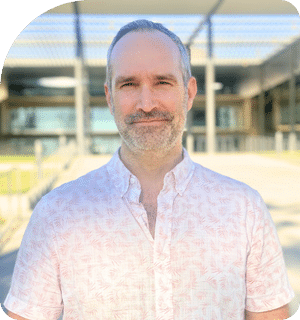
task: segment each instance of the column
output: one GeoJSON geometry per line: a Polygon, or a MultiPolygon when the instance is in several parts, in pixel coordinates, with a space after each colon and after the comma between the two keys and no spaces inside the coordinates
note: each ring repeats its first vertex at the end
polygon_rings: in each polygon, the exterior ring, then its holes
{"type": "Polygon", "coordinates": [[[216,149],[216,118],[215,95],[214,85],[215,81],[215,72],[214,65],[212,57],[212,28],[211,17],[208,20],[208,55],[206,63],[205,86],[206,84],[206,141],[207,153],[211,154],[215,153],[216,149]]]}
{"type": "Polygon", "coordinates": [[[275,151],[279,153],[283,151],[283,134],[280,130],[279,132],[279,127],[281,123],[281,118],[280,99],[280,89],[278,88],[276,88],[272,90],[273,110],[274,110],[273,117],[275,118],[273,118],[275,129],[275,151]]]}
{"type": "Polygon", "coordinates": [[[289,62],[290,67],[289,72],[290,70],[289,91],[289,105],[290,125],[290,129],[288,141],[289,147],[289,151],[293,151],[296,150],[296,145],[297,139],[296,141],[295,124],[295,119],[296,97],[296,77],[294,72],[295,58],[293,47],[290,47],[290,64],[289,62]]]}
{"type": "Polygon", "coordinates": [[[278,132],[278,127],[280,126],[281,122],[281,115],[280,98],[280,89],[278,88],[276,88],[272,90],[273,109],[274,110],[273,117],[274,117],[273,119],[276,132],[277,130],[278,132]]]}
{"type": "Polygon", "coordinates": [[[81,156],[88,152],[88,142],[89,118],[89,103],[88,84],[88,80],[87,71],[84,64],[84,57],[82,35],[81,29],[80,16],[79,3],[75,1],[73,4],[74,8],[75,20],[76,46],[75,71],[74,71],[76,80],[75,95],[76,121],[76,133],[78,152],[81,156]]]}
{"type": "Polygon", "coordinates": [[[78,149],[78,153],[82,155],[88,153],[88,149],[87,142],[88,144],[89,122],[89,103],[88,84],[88,80],[86,71],[84,67],[83,60],[79,58],[75,59],[75,64],[74,68],[76,81],[75,94],[76,123],[76,136],[78,149]]]}
{"type": "Polygon", "coordinates": [[[265,133],[265,99],[263,85],[263,67],[262,65],[259,69],[260,81],[260,92],[258,98],[258,118],[259,134],[263,136],[265,133]]]}
{"type": "Polygon", "coordinates": [[[243,122],[244,136],[240,143],[241,143],[240,148],[244,151],[249,151],[249,138],[252,133],[253,135],[253,125],[252,116],[253,118],[252,111],[252,107],[251,98],[245,98],[243,105],[243,122]]]}
{"type": "Polygon", "coordinates": [[[252,109],[251,98],[246,98],[244,101],[244,128],[248,134],[252,133],[250,132],[252,127],[252,109]]]}
{"type": "Polygon", "coordinates": [[[193,109],[191,109],[187,114],[187,119],[186,126],[187,130],[186,143],[187,150],[190,154],[194,152],[194,136],[192,132],[193,118],[193,109]]]}

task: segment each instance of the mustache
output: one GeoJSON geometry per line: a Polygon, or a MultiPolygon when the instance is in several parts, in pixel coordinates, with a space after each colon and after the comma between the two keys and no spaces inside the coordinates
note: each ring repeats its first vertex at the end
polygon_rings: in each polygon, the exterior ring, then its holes
{"type": "Polygon", "coordinates": [[[156,110],[155,109],[149,112],[146,112],[142,110],[139,111],[139,112],[129,115],[128,114],[124,120],[126,124],[132,124],[135,122],[143,121],[143,120],[147,121],[152,120],[161,120],[169,121],[173,120],[174,117],[168,112],[156,110]]]}

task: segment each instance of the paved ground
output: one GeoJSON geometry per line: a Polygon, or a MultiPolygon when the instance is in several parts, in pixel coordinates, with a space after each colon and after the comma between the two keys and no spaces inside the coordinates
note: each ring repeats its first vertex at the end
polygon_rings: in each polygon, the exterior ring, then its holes
{"type": "MultiPolygon", "coordinates": [[[[292,314],[295,313],[300,302],[300,166],[293,165],[282,161],[251,154],[219,154],[216,156],[212,156],[204,155],[192,155],[193,160],[211,169],[246,183],[260,192],[270,210],[271,214],[276,225],[279,237],[282,245],[291,284],[297,296],[291,304],[292,314]]],[[[27,224],[26,220],[22,227],[13,235],[12,240],[5,247],[0,260],[0,302],[3,302],[8,290],[18,248],[27,224]]],[[[111,157],[107,157],[92,156],[85,158],[80,158],[75,161],[67,172],[61,177],[56,186],[80,176],[105,164],[111,157]]]]}

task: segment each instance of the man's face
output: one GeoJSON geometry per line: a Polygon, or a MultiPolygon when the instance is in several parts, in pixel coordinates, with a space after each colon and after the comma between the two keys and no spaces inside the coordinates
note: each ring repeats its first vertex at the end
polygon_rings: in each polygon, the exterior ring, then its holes
{"type": "Polygon", "coordinates": [[[173,41],[166,35],[158,31],[152,32],[135,32],[129,33],[119,40],[113,50],[111,59],[112,69],[112,84],[111,91],[105,86],[106,95],[110,110],[114,117],[122,139],[129,149],[133,151],[151,151],[159,150],[166,151],[181,143],[187,112],[192,106],[193,99],[196,93],[196,82],[194,78],[190,80],[188,88],[184,87],[179,50],[173,41]]]}

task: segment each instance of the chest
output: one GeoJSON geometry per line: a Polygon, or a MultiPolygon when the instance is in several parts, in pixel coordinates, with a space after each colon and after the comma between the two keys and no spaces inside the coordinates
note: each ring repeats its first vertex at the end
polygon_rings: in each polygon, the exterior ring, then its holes
{"type": "MultiPolygon", "coordinates": [[[[188,203],[179,199],[171,205],[159,202],[151,209],[151,202],[145,201],[145,207],[157,214],[159,231],[154,242],[150,242],[132,214],[122,202],[116,202],[113,210],[102,207],[102,214],[75,223],[68,234],[61,235],[59,248],[62,259],[61,270],[62,289],[65,296],[65,307],[73,309],[74,300],[79,304],[78,310],[86,310],[97,315],[100,319],[115,319],[117,315],[123,318],[141,318],[146,310],[149,315],[148,319],[155,319],[155,297],[160,297],[160,291],[156,293],[155,281],[160,281],[166,289],[171,288],[168,299],[181,306],[175,319],[182,319],[187,309],[194,308],[190,318],[199,318],[204,307],[209,304],[224,303],[213,299],[230,299],[229,291],[232,297],[243,296],[245,254],[237,244],[244,240],[240,236],[241,230],[234,225],[230,226],[226,220],[231,216],[229,211],[227,218],[221,218],[216,207],[212,208],[206,207],[199,202],[188,203]],[[69,252],[61,252],[68,247],[69,252]],[[227,222],[227,230],[223,227],[227,222]],[[186,305],[181,301],[187,301],[186,305]]],[[[164,290],[161,294],[166,298],[167,294],[164,290]]]]}
{"type": "Polygon", "coordinates": [[[155,229],[157,213],[157,199],[159,192],[156,191],[152,192],[146,191],[148,192],[142,192],[140,197],[140,201],[144,208],[147,214],[147,217],[149,230],[152,236],[153,239],[155,235],[155,229]]]}

